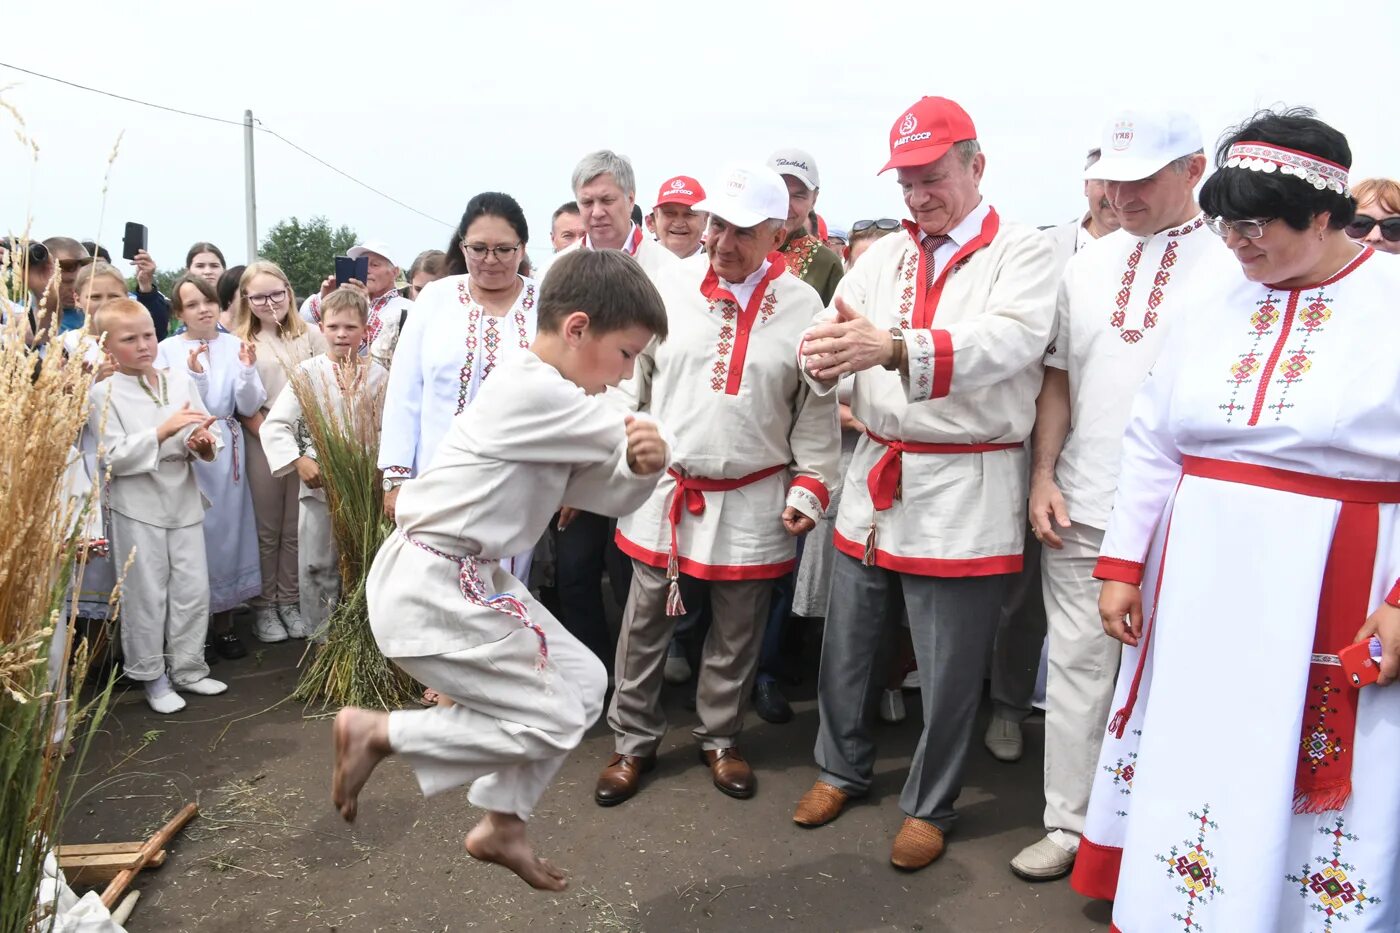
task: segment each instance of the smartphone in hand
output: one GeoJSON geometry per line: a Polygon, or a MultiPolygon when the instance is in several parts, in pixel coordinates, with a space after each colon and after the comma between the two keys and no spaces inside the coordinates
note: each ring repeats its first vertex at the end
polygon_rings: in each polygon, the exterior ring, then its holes
{"type": "Polygon", "coordinates": [[[353,258],[346,256],[335,256],[335,274],[337,286],[342,286],[346,284],[352,279],[356,280],[362,284],[366,282],[368,275],[368,256],[353,258]]]}
{"type": "Polygon", "coordinates": [[[148,230],[145,225],[132,222],[126,222],[124,231],[122,256],[124,260],[130,261],[135,259],[138,252],[148,250],[148,230]]]}

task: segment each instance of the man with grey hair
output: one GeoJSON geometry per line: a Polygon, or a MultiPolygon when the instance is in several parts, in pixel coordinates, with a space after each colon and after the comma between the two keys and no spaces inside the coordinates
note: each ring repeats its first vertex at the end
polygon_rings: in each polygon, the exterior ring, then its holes
{"type": "Polygon", "coordinates": [[[836,549],[818,687],[820,726],[816,752],[820,776],[793,813],[798,825],[819,826],[838,817],[849,799],[869,792],[876,754],[869,719],[885,676],[878,630],[892,631],[906,615],[918,665],[924,724],[899,804],[907,817],[892,846],[891,863],[904,870],[920,869],[942,855],[961,784],[1000,608],[1023,561],[1027,465],[1024,446],[1033,425],[1042,358],[1052,329],[1057,278],[1050,241],[1036,229],[1002,221],[979,191],[985,163],[971,118],[952,100],[926,96],[893,121],[887,170],[895,168],[913,222],[873,244],[838,287],[833,320],[812,327],[800,348],[808,371],[833,393],[841,376],[853,372],[852,415],[867,427],[848,468],[834,535],[836,549]]]}
{"type": "Polygon", "coordinates": [[[1078,858],[1096,869],[1121,842],[1111,826],[1095,827],[1087,816],[1092,787],[1101,780],[1111,783],[1103,798],[1118,800],[1120,774],[1100,766],[1100,753],[1131,762],[1133,738],[1105,737],[1122,647],[1103,633],[1098,610],[1099,583],[1092,577],[1112,504],[1132,401],[1190,293],[1186,288],[1192,280],[1239,273],[1237,261],[1206,229],[1194,192],[1207,170],[1200,130],[1192,116],[1172,111],[1124,111],[1108,121],[1103,130],[1102,157],[1085,170],[1085,180],[1102,185],[1122,229],[1084,245],[1067,264],[1059,292],[1055,335],[1047,352],[1032,444],[1030,523],[1042,545],[1042,586],[1048,622],[1048,653],[1044,775],[1046,836],[1022,850],[1010,863],[1014,873],[1029,880],[1050,880],[1068,875],[1078,858]]]}
{"type": "MultiPolygon", "coordinates": [[[[583,157],[575,168],[572,177],[572,187],[585,230],[583,239],[555,254],[562,255],[574,249],[619,249],[632,256],[654,281],[660,273],[676,262],[674,255],[644,233],[644,229],[632,220],[636,192],[635,177],[631,163],[626,157],[608,150],[598,150],[583,157]]],[[[541,280],[547,276],[548,265],[538,274],[541,280]]]]}
{"type": "MultiPolygon", "coordinates": [[[[1087,202],[1087,209],[1083,216],[1046,230],[1055,245],[1057,260],[1062,268],[1069,258],[1091,242],[1119,229],[1120,222],[1107,197],[1106,184],[1102,179],[1084,179],[1084,192],[1087,202]]],[[[1102,148],[1096,146],[1087,151],[1085,166],[1086,171],[1096,164],[1102,156],[1102,148]]]]}
{"type": "Polygon", "coordinates": [[[687,261],[657,283],[667,308],[671,337],[640,355],[634,379],[618,387],[638,410],[651,414],[676,433],[671,469],[645,505],[618,521],[618,545],[633,560],[633,574],[616,655],[616,688],[607,716],[616,737],[615,751],[597,780],[594,800],[603,807],[619,804],[636,793],[642,773],[653,768],[667,725],[660,699],[664,663],[677,619],[698,587],[707,588],[712,622],[700,656],[696,700],[699,724],[693,733],[716,787],[729,797],[748,798],[756,791],[753,771],[735,745],[756,672],[773,583],[795,566],[795,537],[811,529],[826,507],[840,466],[836,396],[816,391],[803,374],[794,351],[804,330],[823,307],[816,293],[770,256],[782,242],[789,197],[780,176],[761,163],[732,166],[696,209],[710,213],[705,262],[687,261]]]}

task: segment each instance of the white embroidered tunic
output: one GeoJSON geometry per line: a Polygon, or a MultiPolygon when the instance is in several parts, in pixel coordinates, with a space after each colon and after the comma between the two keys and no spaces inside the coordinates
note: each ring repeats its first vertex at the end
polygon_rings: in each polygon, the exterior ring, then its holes
{"type": "Polygon", "coordinates": [[[880,328],[902,328],[909,358],[909,376],[877,367],[856,374],[851,408],[870,433],[859,441],[847,473],[834,538],[838,550],[886,569],[929,576],[973,576],[1018,572],[1022,565],[1028,473],[1023,444],[1030,434],[1043,373],[1042,364],[1053,323],[1058,272],[1051,240],[1037,229],[1002,222],[985,200],[951,231],[949,240],[934,251],[935,283],[928,289],[921,230],[906,222],[906,233],[889,235],[874,243],[837,288],[837,295],[880,328]]]}
{"type": "Polygon", "coordinates": [[[816,291],[788,272],[780,255],[774,253],[747,282],[725,287],[704,256],[687,260],[657,282],[668,312],[669,338],[658,346],[654,342],[637,362],[637,374],[617,393],[676,431],[673,470],[640,509],[618,521],[618,546],[633,558],[664,569],[672,552],[672,515],[675,522],[678,571],[704,580],[764,579],[781,576],[795,565],[795,541],[781,525],[782,509],[790,505],[814,520],[821,517],[840,472],[840,436],[835,395],[815,392],[804,378],[796,352],[801,336],[823,310],[816,291]],[[685,490],[675,502],[677,485],[709,480],[744,481],[738,488],[685,490]]]}
{"type": "Polygon", "coordinates": [[[536,333],[537,282],[523,277],[521,290],[511,309],[502,317],[495,317],[471,297],[468,275],[457,275],[435,281],[422,289],[399,339],[387,391],[378,463],[388,476],[412,477],[423,473],[453,420],[475,399],[485,380],[500,363],[526,353],[536,333]]]}

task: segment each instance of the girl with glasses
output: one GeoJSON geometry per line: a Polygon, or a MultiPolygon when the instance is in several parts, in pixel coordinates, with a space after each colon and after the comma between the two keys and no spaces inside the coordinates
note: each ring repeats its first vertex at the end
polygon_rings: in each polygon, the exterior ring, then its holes
{"type": "Polygon", "coordinates": [[[292,309],[297,306],[292,288],[284,272],[273,262],[259,260],[249,264],[243,273],[235,306],[234,331],[239,339],[255,347],[257,373],[266,392],[266,401],[252,417],[240,418],[245,430],[247,472],[257,526],[261,573],[261,595],[250,601],[256,611],[254,634],[262,642],[278,642],[311,634],[300,615],[298,577],[298,527],[300,482],[295,472],[279,478],[272,475],[258,435],[267,412],[287,385],[289,372],[301,363],[327,351],[328,344],[319,330],[308,326],[292,309]]]}

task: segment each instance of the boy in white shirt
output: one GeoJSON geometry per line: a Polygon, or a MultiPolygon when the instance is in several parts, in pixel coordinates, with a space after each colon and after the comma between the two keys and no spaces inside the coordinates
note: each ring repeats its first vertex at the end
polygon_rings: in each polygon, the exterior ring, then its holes
{"type": "Polygon", "coordinates": [[[117,371],[93,387],[88,427],[100,440],[100,456],[110,479],[108,493],[114,566],[122,569],[136,552],[123,580],[120,627],[126,677],[144,683],[147,702],[157,713],[170,714],[186,707],[176,690],[214,696],[227,690],[224,683],[209,678],[203,652],[208,621],[209,586],[202,527],[205,506],[192,467],[193,456],[211,462],[222,444],[213,416],[208,415],[192,380],[180,366],[164,372],[153,367],[158,346],[153,322],[147,309],[128,298],[106,302],[98,313],[98,331],[106,334],[104,349],[117,371]]]}
{"type": "Polygon", "coordinates": [[[346,707],[336,716],[333,800],[345,820],[355,819],[358,794],[379,760],[396,753],[412,764],[425,795],[473,782],[468,800],[487,814],[465,839],[469,855],[506,866],[535,888],[562,891],[567,883],[563,872],[535,856],[526,838],[526,821],[556,772],[601,711],[607,678],[602,663],[561,625],[500,563],[538,540],[561,505],[612,515],[627,514],[648,498],[670,457],[656,423],[622,413],[597,395],[633,375],[634,361],[655,337],[664,339],[668,325],[660,296],[634,260],[617,251],[577,250],[556,262],[540,294],[537,334],[530,351],[501,362],[472,405],[454,419],[428,470],[403,484],[396,510],[396,532],[381,548],[368,575],[367,592],[371,624],[380,649],[410,675],[455,705],[386,713],[346,707]]]}
{"type": "MultiPolygon", "coordinates": [[[[303,396],[313,391],[324,419],[333,419],[348,433],[379,424],[389,372],[378,363],[358,353],[368,325],[369,303],[363,293],[343,285],[320,302],[321,330],[330,345],[328,351],[302,363],[268,413],[261,429],[262,444],[273,476],[283,476],[295,470],[301,481],[298,534],[299,596],[302,627],[287,632],[294,637],[309,637],[322,629],[340,595],[339,556],[312,433],[307,424],[303,408],[303,396]]],[[[377,437],[364,437],[366,449],[377,447],[377,437]]]]}

